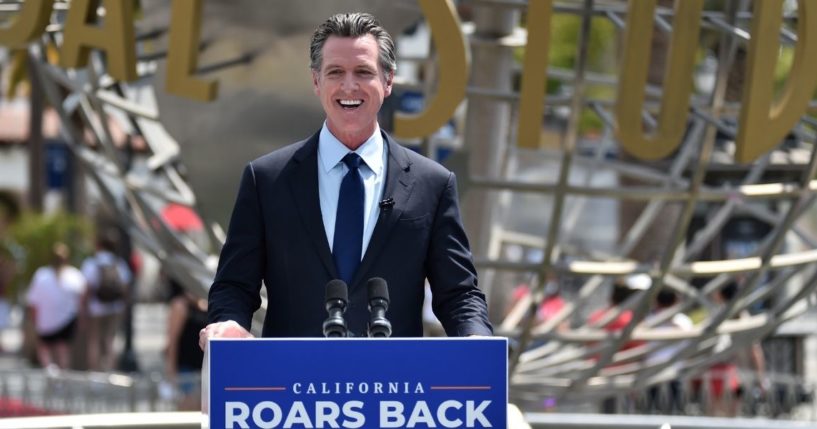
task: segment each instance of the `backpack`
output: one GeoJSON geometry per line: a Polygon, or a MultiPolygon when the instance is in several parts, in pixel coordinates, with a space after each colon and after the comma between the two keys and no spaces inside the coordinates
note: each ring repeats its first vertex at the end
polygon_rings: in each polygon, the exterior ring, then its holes
{"type": "Polygon", "coordinates": [[[127,286],[122,279],[116,263],[98,264],[99,276],[99,283],[95,293],[96,298],[101,302],[108,303],[124,299],[126,295],[127,286]]]}

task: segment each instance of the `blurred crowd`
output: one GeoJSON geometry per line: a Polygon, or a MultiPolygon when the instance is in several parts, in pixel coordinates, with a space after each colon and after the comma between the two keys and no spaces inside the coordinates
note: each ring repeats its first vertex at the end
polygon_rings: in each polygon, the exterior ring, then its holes
{"type": "Polygon", "coordinates": [[[87,356],[86,369],[94,371],[112,371],[117,358],[113,351],[113,341],[121,325],[126,303],[130,298],[130,286],[133,272],[127,262],[115,254],[115,242],[105,237],[97,239],[96,252],[84,260],[79,268],[70,265],[70,251],[64,243],[55,243],[52,248],[51,263],[36,270],[26,293],[25,302],[36,333],[35,341],[38,360],[42,367],[56,366],[63,369],[70,369],[69,344],[75,340],[78,332],[86,336],[87,356]]]}
{"type": "MultiPolygon", "coordinates": [[[[0,254],[0,331],[7,328],[10,301],[25,308],[24,326],[31,332],[26,337],[34,364],[50,370],[85,370],[104,373],[121,370],[124,356],[121,338],[126,334],[128,310],[135,301],[135,282],[142,274],[142,263],[135,252],[123,251],[122,235],[97,232],[92,249],[79,257],[71,254],[71,246],[59,241],[48,243],[49,261],[36,268],[25,278],[23,292],[11,293],[10,288],[22,258],[13,258],[14,251],[0,254]]],[[[508,283],[514,285],[504,320],[517,322],[535,305],[535,324],[556,332],[583,325],[613,334],[619,333],[633,323],[633,297],[652,288],[652,279],[646,275],[618,277],[595,303],[566,317],[565,309],[575,298],[560,278],[550,274],[540,286],[536,277],[520,278],[508,283]]],[[[773,393],[767,379],[764,353],[759,343],[753,343],[725,355],[730,358],[712,362],[707,371],[684,379],[669,379],[646,390],[639,411],[666,414],[685,414],[684,403],[697,394],[706,415],[731,416],[738,414],[739,403],[748,397],[773,393]]],[[[156,280],[164,289],[155,299],[166,304],[165,341],[162,358],[163,381],[158,386],[160,399],[174,403],[177,409],[194,410],[199,408],[202,353],[197,344],[199,330],[206,324],[207,301],[190,293],[175,279],[161,273],[156,280]]],[[[657,294],[645,323],[656,330],[690,331],[731,302],[742,285],[739,281],[721,287],[711,298],[714,308],[683,308],[675,292],[666,287],[657,294]]],[[[676,356],[688,344],[683,341],[668,342],[631,340],[622,345],[621,351],[629,352],[634,357],[608,364],[603,369],[626,371],[627,364],[663,367],[671,372],[682,367],[676,356]]],[[[624,394],[602,401],[600,412],[621,412],[634,402],[624,394]]],[[[729,335],[719,335],[715,351],[736,348],[729,335]]],[[[535,347],[547,343],[548,339],[537,339],[528,346],[535,347]]],[[[731,316],[735,319],[749,317],[747,311],[731,316]]],[[[9,249],[14,246],[6,240],[0,244],[9,249]]],[[[551,407],[555,405],[554,398],[544,398],[551,407]]],[[[6,239],[0,224],[0,239],[6,239]]],[[[589,356],[596,362],[601,356],[589,356]]]]}
{"type": "MultiPolygon", "coordinates": [[[[32,274],[21,277],[21,266],[33,260],[22,257],[14,258],[10,252],[0,252],[0,333],[10,328],[10,307],[15,306],[24,310],[21,328],[22,344],[20,350],[6,350],[6,355],[19,353],[23,359],[29,359],[31,366],[44,368],[48,374],[57,374],[65,369],[104,373],[133,371],[127,362],[131,338],[124,338],[132,334],[132,320],[127,320],[135,302],[135,284],[140,274],[142,263],[139,252],[123,252],[124,247],[117,233],[96,233],[94,248],[84,256],[72,255],[71,246],[58,240],[48,245],[48,263],[33,267],[32,274]],[[15,281],[22,286],[11,289],[15,281]]],[[[165,343],[161,357],[163,381],[158,385],[158,396],[165,401],[173,402],[177,409],[192,410],[199,409],[200,393],[200,376],[203,355],[197,344],[198,332],[206,323],[206,301],[188,292],[175,280],[160,273],[156,280],[159,284],[156,300],[166,303],[165,343]]],[[[0,245],[6,248],[14,245],[0,227],[0,245]]]]}
{"type": "MultiPolygon", "coordinates": [[[[769,395],[770,384],[766,374],[766,363],[760,342],[753,342],[747,346],[736,348],[728,334],[718,336],[714,351],[718,353],[734,348],[726,357],[714,361],[707,370],[684,383],[679,378],[651,386],[638,406],[641,412],[668,414],[685,414],[684,403],[697,395],[704,415],[731,417],[738,415],[739,404],[749,395],[769,395]]],[[[562,312],[568,301],[562,294],[562,289],[556,276],[548,277],[543,286],[543,297],[534,298],[531,286],[535,281],[521,283],[516,286],[506,313],[506,320],[526,308],[531,308],[532,302],[536,299],[535,326],[548,326],[550,330],[567,330],[571,323],[618,334],[633,323],[634,314],[631,297],[651,289],[652,279],[645,273],[616,278],[609,289],[606,302],[600,307],[585,313],[590,315],[580,320],[568,320],[562,312]]],[[[656,331],[667,330],[687,332],[732,301],[741,286],[739,280],[723,287],[712,295],[714,308],[695,307],[691,310],[682,309],[676,292],[666,286],[658,293],[644,323],[656,331]]],[[[627,359],[618,359],[604,368],[606,373],[628,373],[628,365],[632,368],[666,367],[665,371],[679,375],[682,361],[678,357],[689,341],[648,341],[630,340],[621,345],[618,356],[629,355],[627,359]]],[[[623,409],[637,406],[625,394],[602,400],[599,411],[603,413],[620,413],[623,409]]],[[[535,340],[527,347],[532,348],[545,344],[548,340],[535,340]]],[[[743,310],[731,318],[738,319],[749,317],[749,313],[743,310]]],[[[593,361],[599,360],[600,355],[593,355],[593,361]]]]}

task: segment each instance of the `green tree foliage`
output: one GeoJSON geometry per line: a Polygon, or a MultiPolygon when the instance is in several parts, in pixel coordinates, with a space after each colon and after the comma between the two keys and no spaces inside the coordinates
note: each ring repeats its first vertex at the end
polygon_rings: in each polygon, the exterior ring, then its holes
{"type": "MultiPolygon", "coordinates": [[[[581,17],[570,14],[554,14],[551,27],[551,42],[549,54],[550,65],[554,67],[572,69],[577,61],[579,50],[578,44],[581,30],[581,17]]],[[[594,17],[591,22],[591,29],[588,42],[588,56],[587,60],[588,70],[600,72],[612,72],[614,65],[614,48],[617,36],[614,26],[608,19],[601,17],[594,17]]]]}
{"type": "Polygon", "coordinates": [[[36,268],[49,264],[52,245],[57,242],[64,242],[71,250],[71,263],[78,266],[84,257],[92,253],[91,239],[93,235],[93,225],[85,218],[77,215],[61,212],[47,215],[30,212],[25,212],[10,227],[4,245],[4,252],[14,260],[16,267],[16,275],[9,288],[6,292],[9,299],[15,300],[28,285],[36,268]]]}
{"type": "MultiPolygon", "coordinates": [[[[550,28],[549,67],[572,70],[575,66],[579,52],[578,44],[581,30],[581,17],[573,14],[554,14],[551,21],[550,28]]],[[[615,68],[615,46],[617,35],[615,27],[608,19],[601,17],[594,17],[591,22],[591,28],[588,43],[587,71],[608,74],[613,73],[615,68]]],[[[593,132],[602,128],[603,124],[600,118],[594,113],[588,109],[583,112],[580,121],[580,129],[584,132],[593,132]]],[[[595,85],[589,85],[585,87],[585,96],[590,98],[610,100],[615,96],[615,91],[610,87],[595,85]]],[[[547,93],[551,95],[558,94],[563,91],[567,83],[554,79],[547,79],[547,93]]],[[[525,47],[516,50],[515,55],[520,64],[524,61],[525,47]]]]}

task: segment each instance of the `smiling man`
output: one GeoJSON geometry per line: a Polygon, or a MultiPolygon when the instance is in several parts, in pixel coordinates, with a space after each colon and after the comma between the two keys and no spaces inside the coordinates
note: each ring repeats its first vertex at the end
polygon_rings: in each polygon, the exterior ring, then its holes
{"type": "Polygon", "coordinates": [[[262,279],[267,291],[268,304],[262,332],[265,337],[319,337],[326,317],[324,289],[330,280],[339,279],[348,284],[349,300],[345,316],[350,335],[365,336],[369,319],[366,281],[377,276],[387,281],[391,302],[388,314],[395,337],[422,336],[422,308],[426,278],[432,288],[432,306],[449,336],[492,335],[484,295],[480,292],[469,246],[460,219],[454,175],[440,165],[400,146],[378,126],[377,115],[385,97],[390,96],[395,68],[394,42],[372,15],[360,13],[334,15],[315,30],[310,47],[312,84],[327,117],[321,129],[309,138],[252,161],[245,167],[215,279],[209,294],[209,325],[200,332],[200,346],[213,337],[250,337],[252,314],[260,307],[262,279]]]}

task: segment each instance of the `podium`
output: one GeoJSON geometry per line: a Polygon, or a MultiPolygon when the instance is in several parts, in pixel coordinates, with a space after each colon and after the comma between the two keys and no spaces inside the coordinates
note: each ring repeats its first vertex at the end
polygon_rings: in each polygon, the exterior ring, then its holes
{"type": "Polygon", "coordinates": [[[215,339],[210,341],[206,351],[202,379],[203,428],[212,428],[505,428],[507,419],[507,338],[459,338],[383,339],[365,338],[317,339],[215,339]]]}

